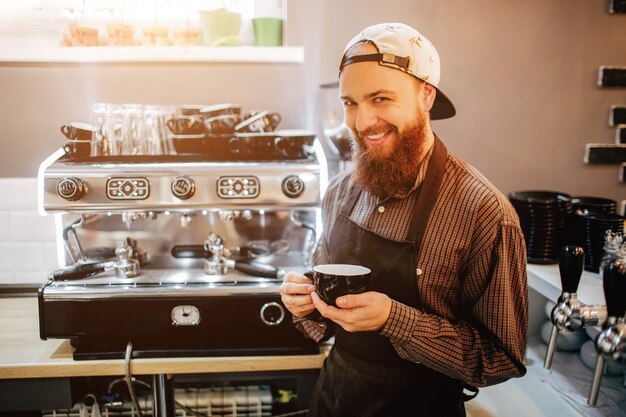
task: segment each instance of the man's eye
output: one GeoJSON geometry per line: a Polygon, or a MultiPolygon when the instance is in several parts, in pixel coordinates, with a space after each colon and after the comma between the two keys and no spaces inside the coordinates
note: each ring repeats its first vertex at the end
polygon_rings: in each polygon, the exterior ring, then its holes
{"type": "Polygon", "coordinates": [[[386,97],[375,97],[374,100],[375,103],[380,103],[390,100],[386,97]]]}
{"type": "Polygon", "coordinates": [[[346,108],[350,107],[354,105],[354,102],[350,101],[344,101],[343,104],[344,107],[346,108]]]}

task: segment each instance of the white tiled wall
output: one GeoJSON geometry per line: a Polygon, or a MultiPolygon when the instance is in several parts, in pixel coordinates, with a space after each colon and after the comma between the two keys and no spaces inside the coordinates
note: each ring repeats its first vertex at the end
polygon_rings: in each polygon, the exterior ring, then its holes
{"type": "Polygon", "coordinates": [[[40,284],[44,283],[49,272],[58,268],[56,250],[54,216],[41,216],[37,210],[36,178],[0,178],[0,244],[0,284],[40,284]]]}

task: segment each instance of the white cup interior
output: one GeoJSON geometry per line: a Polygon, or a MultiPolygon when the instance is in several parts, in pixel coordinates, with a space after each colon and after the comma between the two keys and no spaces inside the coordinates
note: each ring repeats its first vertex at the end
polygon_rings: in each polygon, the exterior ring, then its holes
{"type": "Polygon", "coordinates": [[[318,265],[313,268],[314,271],[320,273],[334,275],[353,276],[369,274],[371,270],[365,267],[359,265],[345,264],[325,264],[321,265],[318,265]]]}

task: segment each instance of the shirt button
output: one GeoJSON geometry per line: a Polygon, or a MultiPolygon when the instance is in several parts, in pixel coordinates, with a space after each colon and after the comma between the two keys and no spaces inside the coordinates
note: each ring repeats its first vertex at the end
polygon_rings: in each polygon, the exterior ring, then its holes
{"type": "Polygon", "coordinates": [[[416,271],[416,275],[419,276],[421,275],[423,271],[422,272],[421,268],[417,268],[416,271]]]}
{"type": "Polygon", "coordinates": [[[383,206],[379,206],[378,208],[378,212],[381,213],[383,213],[385,211],[385,207],[383,206]]]}

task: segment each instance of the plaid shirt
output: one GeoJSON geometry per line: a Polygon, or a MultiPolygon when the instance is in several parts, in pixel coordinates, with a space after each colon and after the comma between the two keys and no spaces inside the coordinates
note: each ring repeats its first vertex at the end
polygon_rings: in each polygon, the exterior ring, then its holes
{"type": "MultiPolygon", "coordinates": [[[[516,212],[505,197],[479,172],[456,156],[449,153],[440,190],[424,235],[416,267],[416,280],[420,310],[393,300],[388,320],[379,333],[389,339],[401,358],[422,364],[451,377],[479,387],[495,384],[525,374],[524,361],[526,342],[528,304],[525,243],[516,212]]],[[[377,234],[392,240],[405,240],[416,198],[414,193],[382,201],[363,190],[350,216],[351,220],[377,234]]],[[[349,172],[334,177],[323,200],[323,235],[316,257],[316,264],[329,263],[327,239],[333,238],[331,231],[340,210],[346,203],[355,184],[349,172]]],[[[333,335],[334,323],[326,320],[316,321],[294,318],[295,326],[318,342],[333,335]]],[[[424,179],[430,158],[430,153],[421,165],[415,187],[419,187],[424,179]]]]}

